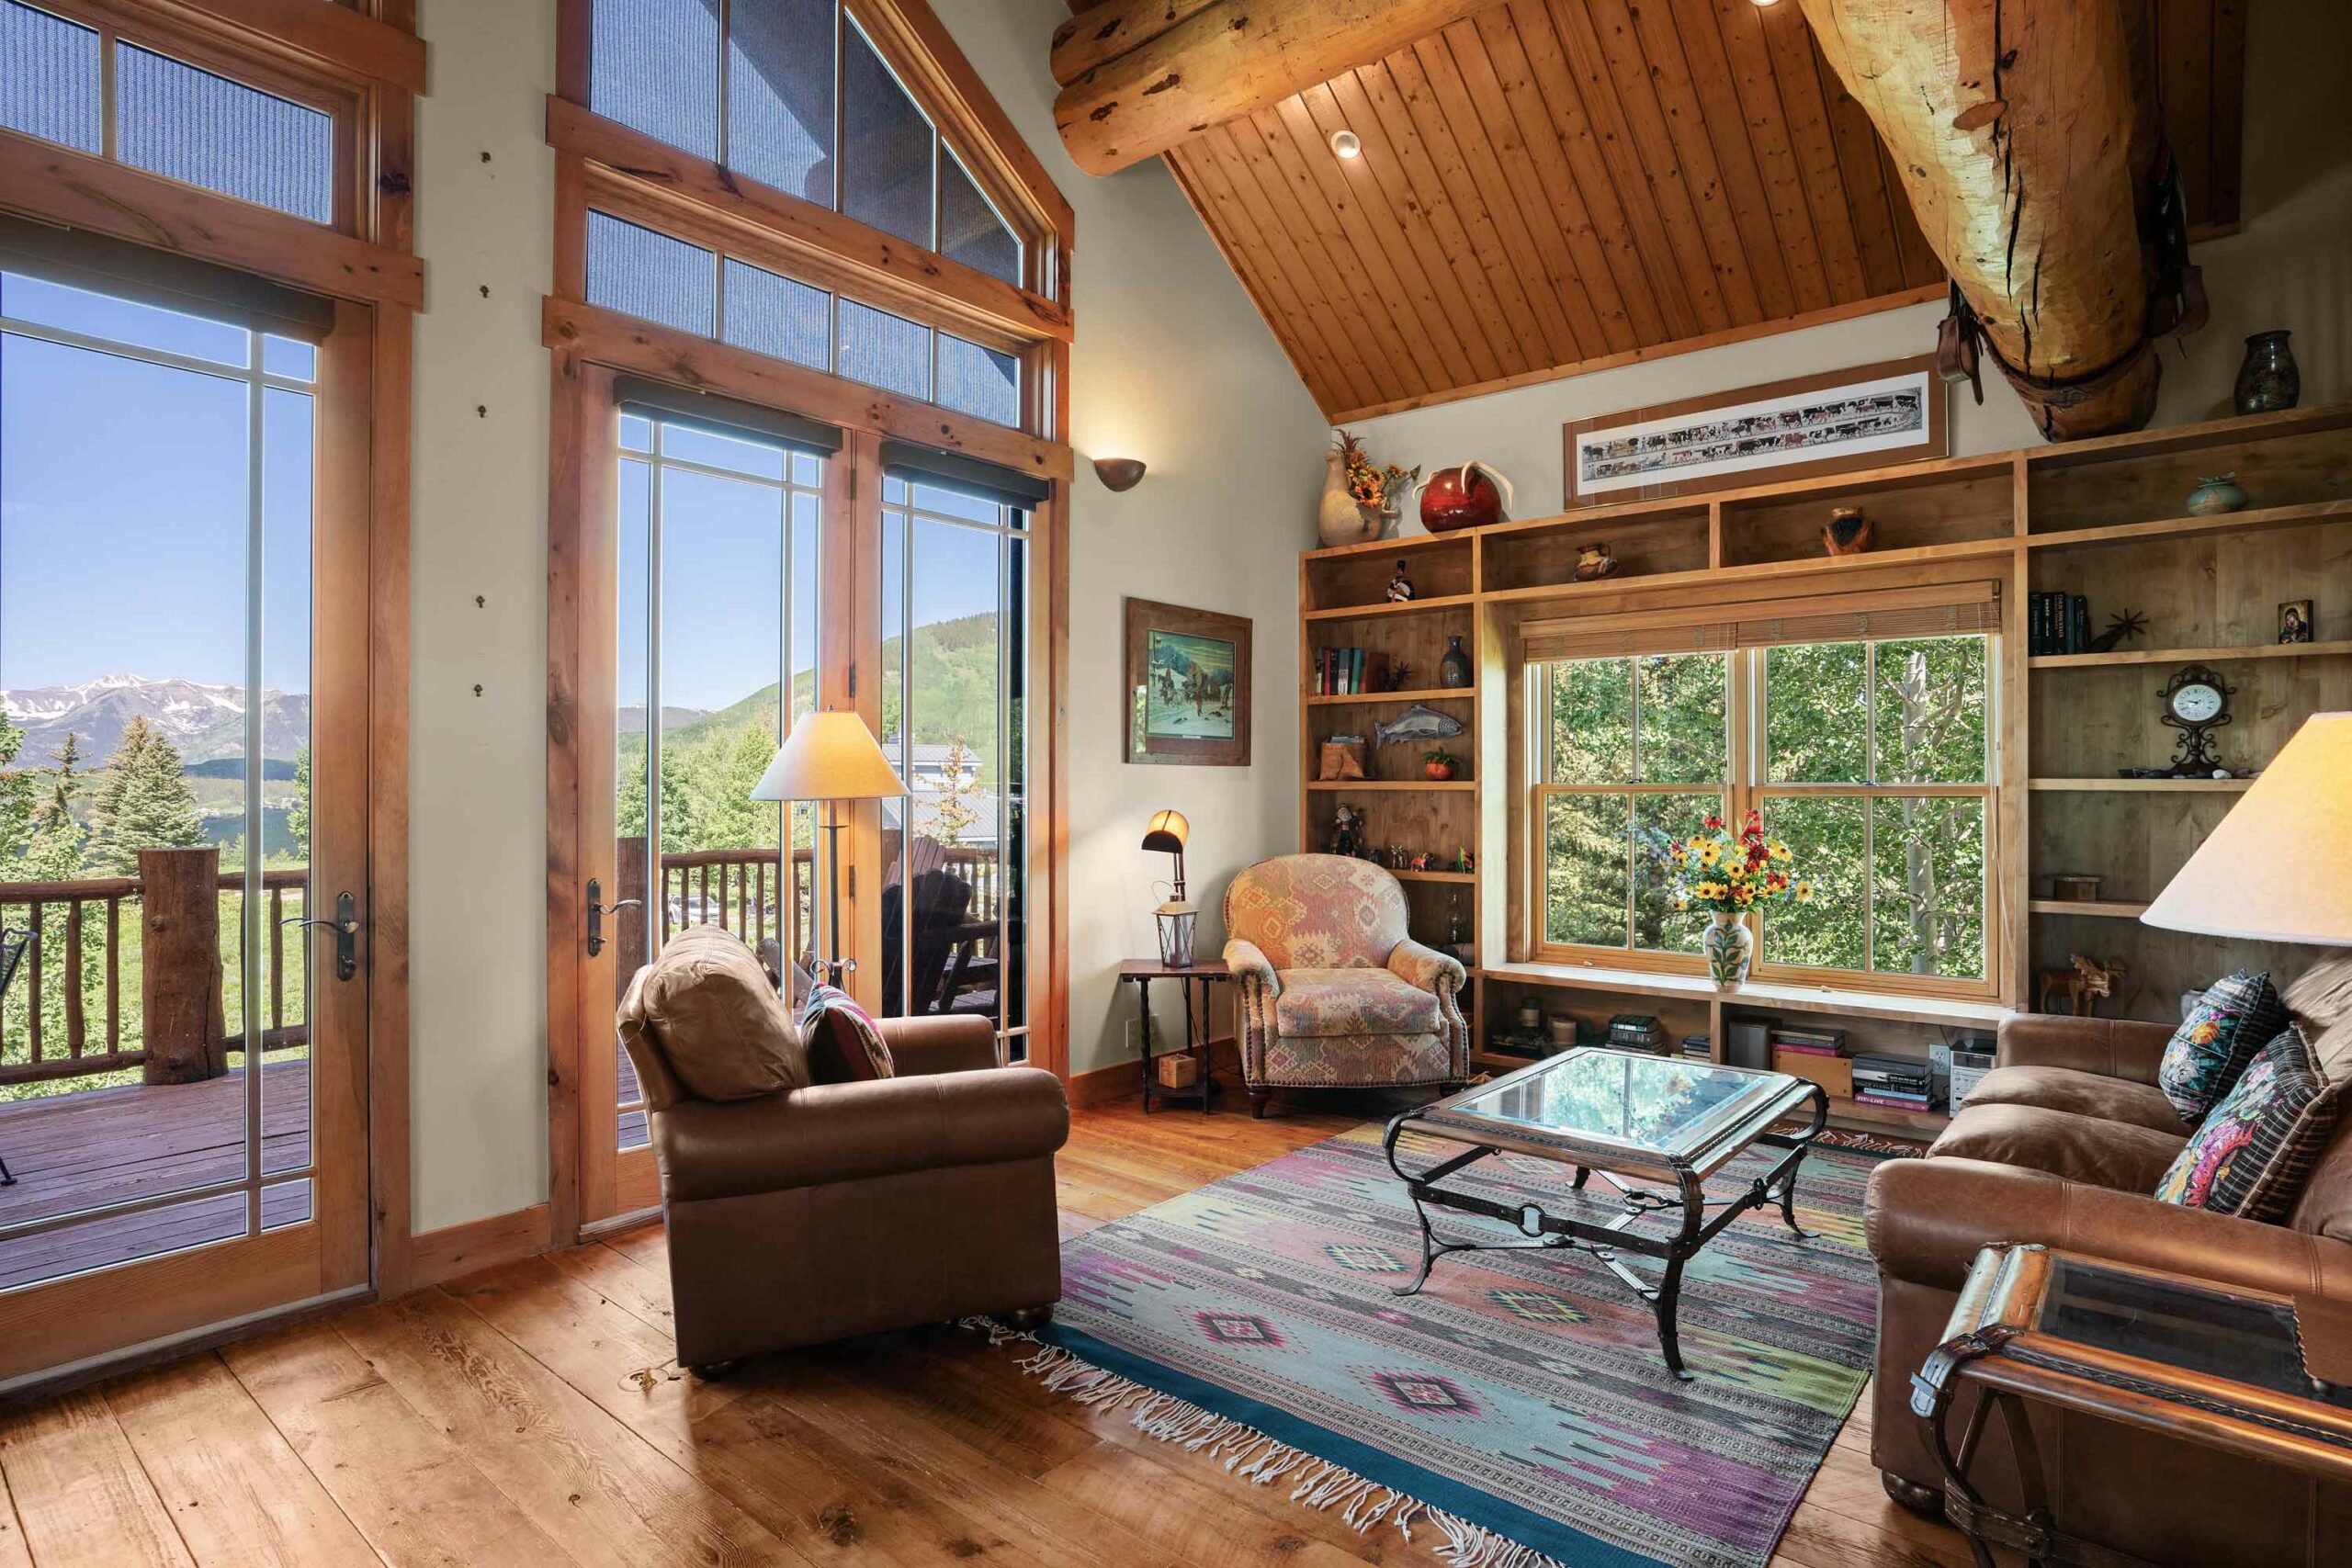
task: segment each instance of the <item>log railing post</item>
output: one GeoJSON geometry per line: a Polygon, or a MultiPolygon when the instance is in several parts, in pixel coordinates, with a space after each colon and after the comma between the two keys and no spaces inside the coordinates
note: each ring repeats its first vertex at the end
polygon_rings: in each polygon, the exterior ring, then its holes
{"type": "Polygon", "coordinates": [[[142,849],[139,853],[144,942],[141,967],[144,1061],[141,1080],[148,1085],[198,1081],[224,1075],[227,1070],[220,926],[218,849],[142,849]]]}

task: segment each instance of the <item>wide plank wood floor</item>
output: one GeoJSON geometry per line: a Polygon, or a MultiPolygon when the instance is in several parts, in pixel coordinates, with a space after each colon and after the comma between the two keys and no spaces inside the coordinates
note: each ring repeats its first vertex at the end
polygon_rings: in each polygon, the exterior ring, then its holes
{"type": "MultiPolygon", "coordinates": [[[[1096,1414],[1041,1390],[978,1337],[944,1325],[775,1357],[706,1385],[673,1367],[663,1234],[651,1228],[512,1266],[0,1414],[0,1568],[134,1568],[142,1564],[609,1565],[822,1565],[1228,1568],[1248,1564],[1442,1566],[1433,1530],[1356,1536],[1334,1516],[1291,1506],[1282,1489],[1236,1481],[1213,1460],[1141,1438],[1121,1416],[1096,1414]]],[[[1079,1113],[1058,1168],[1062,1228],[1071,1235],[1345,1129],[1379,1107],[1271,1116],[1161,1111],[1147,1119],[1132,1100],[1079,1113]]],[[[1867,1458],[1866,1404],[1841,1435],[1775,1560],[1790,1568],[1966,1568],[1961,1538],[1887,1503],[1867,1458]]]]}

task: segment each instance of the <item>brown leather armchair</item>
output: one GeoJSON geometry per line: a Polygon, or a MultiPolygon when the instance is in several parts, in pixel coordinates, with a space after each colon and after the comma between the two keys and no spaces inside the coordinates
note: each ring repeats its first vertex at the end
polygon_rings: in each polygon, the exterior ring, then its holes
{"type": "MultiPolygon", "coordinates": [[[[1870,1180],[1864,1224],[1880,1281],[1880,1337],[1871,1426],[1871,1455],[1896,1500],[1930,1513],[1940,1506],[1941,1474],[1908,1407],[1909,1380],[1942,1337],[1959,1289],[1978,1248],[1996,1242],[2041,1244],[2251,1289],[2352,1301],[2352,1129],[2328,1148],[2287,1225],[2272,1225],[2165,1203],[2148,1195],[2190,1132],[2154,1084],[2170,1028],[2160,1024],[2027,1015],[2002,1025],[1997,1063],[1924,1158],[1884,1161],[1870,1180]]],[[[2031,1421],[2058,1529],[2160,1564],[2321,1564],[2352,1540],[2352,1489],[2037,1404],[2031,1421]]],[[[2018,1507],[2015,1463],[1999,1422],[1989,1425],[1971,1476],[1999,1507],[2018,1507]]]]}
{"type": "Polygon", "coordinates": [[[898,1076],[878,1081],[817,1085],[741,1100],[695,1099],[671,1070],[638,1009],[635,987],[620,1010],[619,1030],[645,1093],[666,1222],[678,1361],[703,1370],[758,1353],[988,1313],[1041,1321],[1061,1292],[1053,1155],[1068,1138],[1069,1112],[1061,1081],[1035,1067],[998,1067],[991,1027],[978,1016],[881,1021],[898,1076]]]}

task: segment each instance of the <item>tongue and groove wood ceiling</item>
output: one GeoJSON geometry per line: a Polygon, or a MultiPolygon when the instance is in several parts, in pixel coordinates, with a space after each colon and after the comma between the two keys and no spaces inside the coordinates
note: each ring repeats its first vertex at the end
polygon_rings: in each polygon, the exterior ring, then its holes
{"type": "MultiPolygon", "coordinates": [[[[1872,123],[1820,57],[1798,5],[1723,0],[1508,0],[1377,61],[1183,141],[1166,160],[1327,416],[1340,423],[1941,296],[1945,272],[1923,239],[1872,123]],[[1362,139],[1359,158],[1335,157],[1329,138],[1343,129],[1362,139]]],[[[2165,126],[2183,164],[2193,233],[2235,223],[2245,0],[2153,0],[2165,126]]]]}

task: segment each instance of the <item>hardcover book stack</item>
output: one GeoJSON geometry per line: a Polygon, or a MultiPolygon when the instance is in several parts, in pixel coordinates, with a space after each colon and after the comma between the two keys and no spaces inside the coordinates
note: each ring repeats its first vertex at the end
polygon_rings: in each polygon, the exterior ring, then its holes
{"type": "Polygon", "coordinates": [[[1854,1100],[1859,1103],[1892,1109],[1927,1111],[1934,1109],[1935,1087],[1932,1066],[1927,1060],[1865,1053],[1853,1058],[1854,1100]]]}
{"type": "Polygon", "coordinates": [[[2060,592],[2036,592],[2030,596],[2030,654],[2036,656],[2088,653],[2092,637],[2086,597],[2060,592]]]}
{"type": "Polygon", "coordinates": [[[1770,1039],[1773,1048],[1815,1055],[1836,1057],[1844,1055],[1846,1032],[1838,1029],[1778,1025],[1771,1029],[1770,1039]]]}

